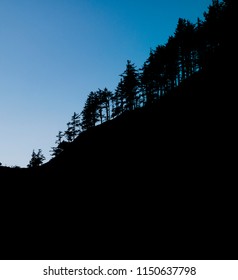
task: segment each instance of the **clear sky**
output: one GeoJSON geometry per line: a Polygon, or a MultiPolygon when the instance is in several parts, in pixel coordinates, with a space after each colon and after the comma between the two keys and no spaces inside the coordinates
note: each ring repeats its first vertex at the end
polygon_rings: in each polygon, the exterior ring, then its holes
{"type": "Polygon", "coordinates": [[[154,49],[157,45],[166,43],[169,36],[173,35],[179,17],[187,19],[195,23],[198,17],[203,18],[203,13],[213,0],[0,0],[0,161],[3,165],[27,167],[33,150],[41,149],[47,161],[51,158],[49,150],[55,145],[56,136],[60,130],[64,132],[74,112],[81,113],[88,94],[92,91],[106,87],[113,92],[119,81],[119,75],[123,73],[128,59],[140,68],[148,57],[150,49],[154,49]]]}

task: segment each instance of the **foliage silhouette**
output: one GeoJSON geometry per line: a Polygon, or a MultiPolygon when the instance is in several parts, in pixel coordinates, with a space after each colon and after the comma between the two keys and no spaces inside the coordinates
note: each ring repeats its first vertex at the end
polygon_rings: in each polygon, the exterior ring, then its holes
{"type": "Polygon", "coordinates": [[[55,144],[57,144],[57,146],[56,147],[52,147],[52,150],[49,152],[51,152],[51,156],[55,157],[56,156],[60,154],[63,150],[62,145],[62,140],[64,136],[64,133],[61,131],[59,131],[56,137],[57,137],[57,141],[56,139],[55,144]]]}
{"type": "Polygon", "coordinates": [[[68,127],[64,134],[68,142],[71,142],[75,140],[75,139],[79,134],[81,130],[80,129],[81,124],[80,121],[80,115],[75,112],[74,113],[72,117],[71,116],[71,121],[67,123],[67,127],[68,127]]]}
{"type": "MultiPolygon", "coordinates": [[[[88,96],[83,109],[79,115],[75,113],[67,124],[67,129],[64,134],[66,142],[72,142],[83,131],[109,120],[117,117],[126,111],[148,106],[160,100],[162,96],[167,95],[193,74],[206,68],[213,55],[226,41],[226,36],[225,27],[228,23],[228,13],[231,5],[231,1],[223,1],[213,0],[204,14],[204,21],[198,18],[195,24],[185,19],[179,18],[174,34],[169,37],[167,42],[163,45],[158,45],[155,50],[151,50],[148,58],[141,69],[137,70],[134,64],[127,60],[126,69],[120,76],[120,80],[114,92],[109,91],[106,87],[104,90],[99,89],[95,92],[90,92],[88,96]],[[73,120],[74,116],[77,119],[73,120]]],[[[52,157],[57,155],[62,151],[57,147],[53,149],[52,157]]]]}
{"type": "Polygon", "coordinates": [[[27,166],[29,168],[40,167],[38,166],[42,165],[44,160],[45,160],[45,156],[42,154],[42,150],[40,149],[39,148],[37,153],[33,150],[30,162],[29,163],[27,166]]]}
{"type": "Polygon", "coordinates": [[[222,44],[223,36],[221,30],[224,30],[225,20],[230,1],[219,2],[218,0],[213,0],[206,13],[204,12],[204,21],[198,18],[195,24],[185,19],[179,18],[175,32],[168,39],[166,44],[157,46],[155,50],[151,50],[148,58],[139,72],[129,59],[127,62],[126,69],[120,76],[121,78],[115,91],[107,97],[106,118],[102,113],[102,96],[103,92],[100,88],[97,92],[91,92],[87,99],[82,114],[82,131],[94,126],[99,122],[108,121],[111,115],[113,119],[127,110],[131,110],[151,104],[167,93],[172,90],[191,75],[204,68],[212,53],[222,44]]]}

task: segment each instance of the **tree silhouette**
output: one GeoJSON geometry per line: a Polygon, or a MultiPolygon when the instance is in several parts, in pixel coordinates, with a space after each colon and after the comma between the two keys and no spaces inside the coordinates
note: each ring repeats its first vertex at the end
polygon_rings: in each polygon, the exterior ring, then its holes
{"type": "Polygon", "coordinates": [[[72,129],[71,124],[69,121],[67,124],[67,129],[64,133],[65,137],[68,142],[72,142],[73,140],[72,129]]]}
{"type": "Polygon", "coordinates": [[[59,131],[56,137],[57,137],[57,141],[56,139],[55,144],[57,144],[57,146],[56,147],[52,147],[52,150],[49,152],[53,152],[51,154],[51,156],[56,156],[60,154],[63,150],[62,146],[61,143],[62,145],[62,140],[64,136],[64,133],[61,131],[59,131]]]}
{"type": "Polygon", "coordinates": [[[83,130],[86,130],[91,127],[95,126],[99,119],[99,110],[98,112],[99,106],[99,101],[97,92],[90,92],[88,96],[83,109],[81,113],[82,118],[81,125],[83,130]]]}
{"type": "Polygon", "coordinates": [[[140,76],[140,86],[143,92],[144,99],[145,104],[149,105],[159,98],[161,96],[165,94],[166,84],[166,79],[167,81],[165,69],[166,69],[166,49],[165,45],[158,45],[155,50],[151,50],[150,53],[149,57],[142,67],[142,72],[140,76]]]}
{"type": "Polygon", "coordinates": [[[122,78],[121,78],[118,84],[112,97],[112,117],[114,118],[116,117],[125,111],[125,103],[124,90],[124,86],[122,78]]]}
{"type": "Polygon", "coordinates": [[[172,90],[178,85],[179,81],[179,75],[178,56],[178,48],[177,44],[176,39],[174,36],[170,36],[167,43],[166,43],[164,51],[164,65],[165,77],[166,91],[172,90]]]}
{"type": "Polygon", "coordinates": [[[195,64],[196,62],[196,71],[198,71],[205,67],[206,62],[206,58],[205,54],[206,52],[207,46],[205,38],[204,22],[199,18],[198,17],[195,29],[195,38],[196,54],[197,54],[195,58],[196,59],[195,64]]]}
{"type": "Polygon", "coordinates": [[[189,21],[185,19],[179,18],[177,26],[175,32],[175,37],[177,41],[178,49],[178,59],[179,71],[180,75],[179,78],[179,82],[189,77],[193,72],[194,67],[193,66],[193,57],[195,57],[195,53],[194,41],[195,29],[195,25],[193,24],[189,21]]]}
{"type": "Polygon", "coordinates": [[[221,21],[223,10],[224,4],[217,0],[212,0],[212,4],[208,6],[208,11],[204,13],[204,19],[205,17],[204,25],[206,32],[206,41],[209,51],[213,51],[219,46],[221,39],[221,34],[222,26],[223,22],[221,21]]]}
{"type": "Polygon", "coordinates": [[[134,64],[129,60],[127,60],[126,69],[120,76],[122,77],[122,83],[123,85],[122,90],[122,94],[125,98],[125,106],[126,110],[132,110],[138,107],[138,99],[139,79],[139,75],[134,64]]]}
{"type": "Polygon", "coordinates": [[[80,119],[80,115],[75,112],[74,113],[72,117],[71,118],[70,126],[71,125],[72,136],[73,140],[78,136],[81,131],[80,126],[81,126],[80,119]]]}
{"type": "Polygon", "coordinates": [[[40,149],[39,148],[37,153],[33,150],[31,157],[31,159],[28,165],[27,166],[27,167],[32,168],[37,167],[43,164],[44,159],[45,161],[45,157],[42,153],[42,150],[40,149]]]}
{"type": "Polygon", "coordinates": [[[143,106],[152,104],[154,100],[156,90],[156,86],[155,71],[152,70],[154,70],[155,58],[154,51],[151,50],[148,58],[141,69],[140,78],[141,101],[141,102],[143,106]]]}
{"type": "Polygon", "coordinates": [[[104,90],[98,89],[97,93],[98,103],[98,109],[100,121],[101,123],[105,120],[106,121],[110,120],[111,116],[110,109],[110,103],[113,95],[111,91],[110,91],[106,88],[102,89],[104,90]],[[104,113],[105,110],[105,115],[104,113]]]}
{"type": "Polygon", "coordinates": [[[74,141],[77,136],[78,136],[81,131],[80,127],[81,125],[80,119],[80,115],[75,112],[74,113],[72,117],[71,116],[71,121],[67,123],[67,129],[64,134],[68,142],[70,142],[74,141]]]}

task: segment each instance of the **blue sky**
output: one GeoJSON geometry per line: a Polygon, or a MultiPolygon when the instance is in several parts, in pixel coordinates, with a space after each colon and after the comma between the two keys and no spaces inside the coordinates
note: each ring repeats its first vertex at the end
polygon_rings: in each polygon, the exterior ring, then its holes
{"type": "Polygon", "coordinates": [[[47,161],[51,158],[49,150],[55,143],[57,132],[66,130],[66,124],[71,118],[74,112],[80,113],[90,92],[105,87],[112,91],[116,88],[120,75],[124,70],[129,58],[139,69],[148,57],[150,49],[154,49],[157,45],[166,43],[168,37],[174,33],[179,17],[185,18],[195,23],[198,17],[203,18],[203,13],[211,3],[211,0],[0,0],[0,162],[4,165],[25,167],[29,162],[33,150],[41,149],[47,161]]]}

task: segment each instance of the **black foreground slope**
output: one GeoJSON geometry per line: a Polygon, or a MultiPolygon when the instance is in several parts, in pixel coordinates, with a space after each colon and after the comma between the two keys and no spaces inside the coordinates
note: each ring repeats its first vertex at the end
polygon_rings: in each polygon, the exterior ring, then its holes
{"type": "Polygon", "coordinates": [[[187,185],[191,185],[191,179],[198,184],[210,183],[214,184],[215,180],[228,179],[226,175],[228,159],[234,138],[235,106],[233,72],[227,68],[227,61],[223,55],[218,53],[210,62],[207,69],[197,73],[185,81],[175,90],[166,96],[162,97],[157,104],[125,113],[115,119],[84,132],[61,154],[38,169],[29,170],[25,169],[8,170],[9,174],[14,172],[25,180],[25,184],[33,182],[37,179],[42,185],[61,184],[65,179],[66,185],[73,185],[83,189],[88,186],[92,187],[103,186],[112,187],[116,185],[122,185],[132,186],[144,184],[148,187],[164,183],[173,185],[175,181],[187,185]]]}
{"type": "Polygon", "coordinates": [[[231,198],[235,172],[232,157],[235,145],[235,129],[234,74],[227,67],[227,61],[221,54],[217,54],[206,69],[192,76],[173,92],[165,97],[152,107],[139,109],[125,114],[109,122],[82,133],[70,147],[58,157],[36,170],[22,169],[7,169],[1,168],[0,175],[5,180],[2,186],[2,212],[6,220],[3,232],[6,240],[10,240],[7,248],[1,250],[1,254],[6,258],[49,259],[119,259],[147,259],[151,258],[162,259],[194,259],[201,258],[224,259],[234,244],[230,244],[233,225],[226,213],[232,213],[233,202],[225,211],[220,205],[231,198]],[[230,238],[224,241],[223,228],[231,233],[230,238]],[[221,238],[218,247],[216,239],[221,238]]]}

